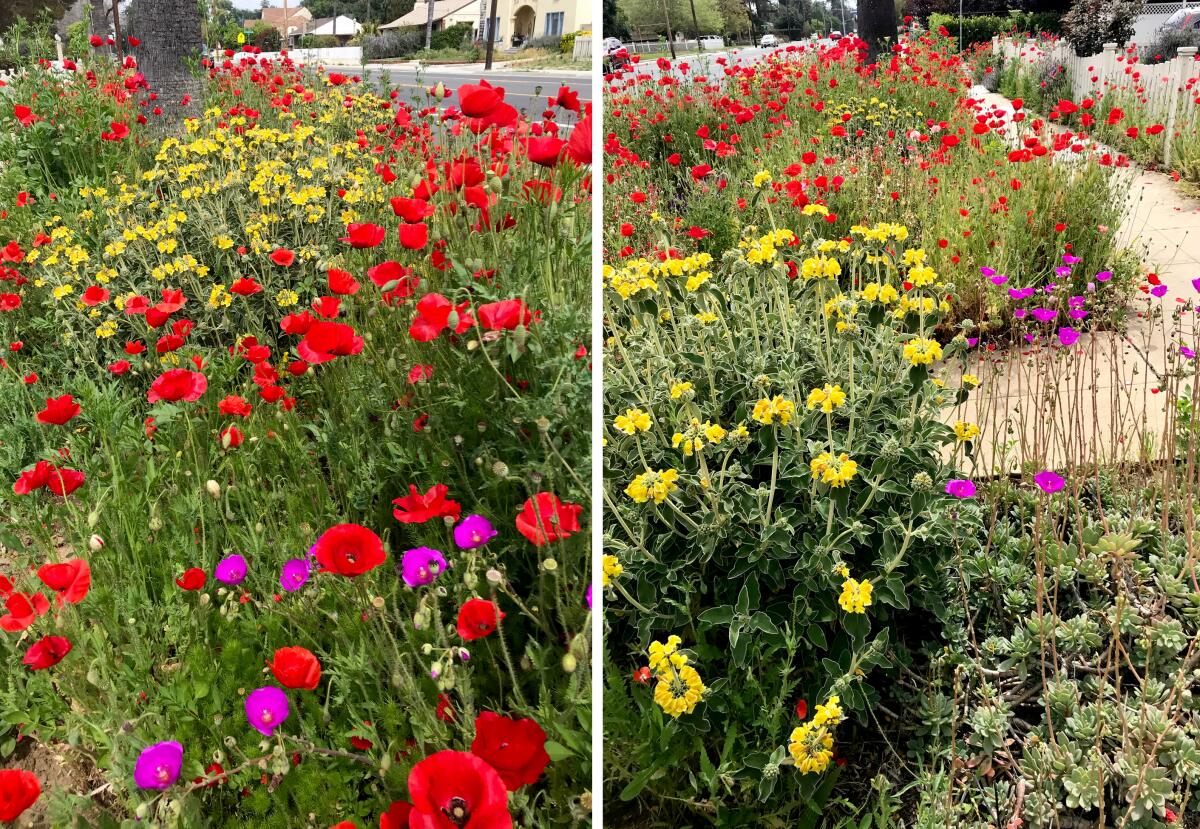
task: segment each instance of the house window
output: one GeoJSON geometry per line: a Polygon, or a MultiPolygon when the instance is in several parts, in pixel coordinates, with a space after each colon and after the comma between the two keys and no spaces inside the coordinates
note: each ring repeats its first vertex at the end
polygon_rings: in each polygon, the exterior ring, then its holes
{"type": "Polygon", "coordinates": [[[553,12],[546,15],[545,31],[544,32],[545,36],[562,36],[563,30],[565,12],[553,12]]]}
{"type": "Polygon", "coordinates": [[[500,17],[495,17],[485,24],[486,33],[484,38],[484,42],[490,40],[494,42],[501,40],[500,17]]]}

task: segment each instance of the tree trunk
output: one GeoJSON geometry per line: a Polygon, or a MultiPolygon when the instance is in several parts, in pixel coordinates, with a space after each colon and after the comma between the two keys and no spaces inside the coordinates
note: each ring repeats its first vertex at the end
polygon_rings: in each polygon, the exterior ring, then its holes
{"type": "Polygon", "coordinates": [[[434,19],[434,0],[428,0],[427,18],[425,30],[425,50],[431,49],[432,34],[434,19]]]}
{"type": "Polygon", "coordinates": [[[858,7],[858,21],[859,37],[866,42],[868,49],[868,62],[875,62],[881,54],[886,55],[897,39],[897,27],[894,0],[860,0],[858,7]]]}
{"type": "MultiPolygon", "coordinates": [[[[106,40],[111,35],[111,29],[109,17],[111,16],[111,0],[91,0],[90,7],[90,29],[92,34],[106,40]]],[[[111,48],[106,45],[92,50],[94,56],[107,58],[111,56],[112,52],[111,48]]]]}
{"type": "Polygon", "coordinates": [[[204,88],[204,80],[192,72],[197,68],[202,48],[201,17],[197,0],[136,0],[137,33],[141,41],[135,52],[140,71],[144,74],[151,91],[156,93],[166,116],[178,119],[197,112],[202,104],[199,100],[204,88]],[[188,106],[182,105],[185,99],[189,100],[188,106]]]}

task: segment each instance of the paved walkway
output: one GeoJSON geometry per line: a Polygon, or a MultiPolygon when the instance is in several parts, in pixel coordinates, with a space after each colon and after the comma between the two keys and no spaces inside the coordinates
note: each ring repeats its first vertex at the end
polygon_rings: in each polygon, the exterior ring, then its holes
{"type": "MultiPolygon", "coordinates": [[[[1186,196],[1168,175],[1132,167],[1117,173],[1127,187],[1127,214],[1118,231],[1120,242],[1139,252],[1147,273],[1155,272],[1167,291],[1161,298],[1138,294],[1125,332],[1098,332],[1082,336],[1072,348],[1032,348],[974,354],[966,370],[982,378],[982,387],[963,405],[948,413],[948,423],[960,419],[978,423],[983,434],[966,469],[980,476],[1017,470],[1024,464],[1057,468],[1092,462],[1157,459],[1164,456],[1165,438],[1174,429],[1176,395],[1190,397],[1190,387],[1197,387],[1199,360],[1188,362],[1179,356],[1180,343],[1200,351],[1200,329],[1195,328],[1195,314],[1182,312],[1184,303],[1200,299],[1192,280],[1200,277],[1200,200],[1186,196]]],[[[971,95],[1011,117],[1013,107],[1005,97],[975,87],[971,95]]],[[[1019,124],[1009,134],[1015,139],[1019,124]]]]}

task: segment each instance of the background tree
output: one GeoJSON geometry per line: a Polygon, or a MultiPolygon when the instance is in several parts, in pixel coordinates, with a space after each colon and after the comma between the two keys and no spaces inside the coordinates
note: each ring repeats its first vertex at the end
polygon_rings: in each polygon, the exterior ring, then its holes
{"type": "MultiPolygon", "coordinates": [[[[303,5],[312,15],[314,19],[319,18],[333,17],[335,13],[352,18],[360,23],[388,23],[404,15],[414,8],[414,0],[305,0],[303,5]]],[[[297,6],[300,0],[295,0],[297,6]]]]}
{"type": "Polygon", "coordinates": [[[858,9],[858,36],[867,43],[869,61],[875,61],[881,54],[886,54],[890,47],[897,39],[897,21],[894,0],[859,0],[858,9]]]}
{"type": "MultiPolygon", "coordinates": [[[[618,10],[625,17],[631,37],[636,39],[666,35],[667,23],[662,0],[618,0],[618,10]]],[[[690,0],[665,0],[673,29],[695,36],[690,0]]],[[[695,0],[696,17],[702,34],[721,30],[722,18],[717,6],[717,0],[695,0]]]]}
{"type": "Polygon", "coordinates": [[[603,0],[603,36],[608,37],[614,37],[624,40],[629,38],[628,26],[623,14],[619,9],[617,0],[603,0]]]}
{"type": "Polygon", "coordinates": [[[750,19],[743,0],[717,0],[717,5],[723,26],[722,33],[738,36],[747,36],[750,32],[750,19]]]}
{"type": "Polygon", "coordinates": [[[194,0],[137,0],[131,9],[130,20],[131,30],[136,30],[140,43],[134,50],[138,65],[153,92],[157,92],[165,114],[179,118],[197,109],[203,89],[203,82],[197,66],[202,46],[202,17],[200,4],[194,0]],[[190,98],[190,106],[181,106],[184,98],[190,98]]]}
{"type": "Polygon", "coordinates": [[[1120,49],[1132,38],[1134,31],[1134,22],[1141,12],[1144,4],[1143,0],[1076,0],[1069,11],[1062,18],[1063,33],[1079,56],[1091,56],[1101,53],[1104,42],[1116,42],[1120,49]]]}

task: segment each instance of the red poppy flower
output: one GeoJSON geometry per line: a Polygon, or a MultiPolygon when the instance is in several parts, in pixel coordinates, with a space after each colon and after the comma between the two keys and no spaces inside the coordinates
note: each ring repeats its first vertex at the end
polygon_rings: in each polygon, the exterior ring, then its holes
{"type": "Polygon", "coordinates": [[[313,309],[320,317],[328,319],[336,318],[339,313],[341,301],[339,297],[331,296],[323,296],[313,301],[313,309]]]}
{"type": "Polygon", "coordinates": [[[561,502],[556,495],[543,492],[526,501],[521,512],[516,519],[516,527],[530,542],[537,546],[542,546],[548,543],[565,539],[580,530],[579,517],[582,510],[582,505],[561,502]]]}
{"type": "Polygon", "coordinates": [[[565,141],[555,136],[530,137],[527,142],[527,155],[532,162],[541,166],[552,168],[557,165],[563,154],[566,145],[565,141]]]}
{"type": "Polygon", "coordinates": [[[285,334],[304,336],[316,321],[316,320],[307,310],[299,313],[286,315],[280,322],[281,329],[285,334]]]}
{"type": "Polygon", "coordinates": [[[186,591],[197,591],[203,589],[206,583],[207,576],[204,570],[195,567],[187,570],[179,577],[174,581],[180,588],[186,591]]]}
{"type": "Polygon", "coordinates": [[[798,719],[803,720],[807,718],[808,710],[807,700],[801,699],[797,701],[795,708],[795,712],[798,719]]]}
{"type": "Polygon", "coordinates": [[[175,402],[182,400],[188,402],[195,402],[203,395],[207,387],[207,379],[203,374],[185,369],[172,369],[163,373],[152,382],[147,396],[149,403],[155,403],[160,401],[175,402]]]}
{"type": "Polygon", "coordinates": [[[417,314],[410,326],[409,333],[411,338],[420,342],[428,342],[437,338],[449,325],[452,312],[457,313],[457,323],[454,328],[454,333],[462,333],[474,325],[474,320],[469,311],[469,302],[464,302],[455,307],[444,295],[432,293],[424,296],[416,305],[417,314]]]}
{"type": "Polygon", "coordinates": [[[277,681],[285,687],[291,689],[314,690],[318,685],[321,675],[321,664],[315,655],[306,648],[294,646],[281,648],[275,651],[273,661],[268,664],[277,681]]]}
{"type": "Polygon", "coordinates": [[[130,128],[125,124],[121,122],[110,122],[110,130],[101,133],[102,140],[114,142],[120,141],[129,136],[130,132],[130,128]]]}
{"type": "Polygon", "coordinates": [[[386,228],[370,223],[352,223],[347,226],[347,235],[340,238],[340,241],[347,242],[355,249],[373,248],[382,243],[386,236],[386,228]]]}
{"type": "Polygon", "coordinates": [[[427,201],[419,199],[402,197],[397,196],[390,199],[390,203],[395,214],[407,223],[417,223],[434,214],[434,207],[427,201]]]}
{"type": "Polygon", "coordinates": [[[460,107],[464,115],[471,118],[482,118],[490,114],[504,102],[505,89],[494,87],[483,79],[480,84],[465,84],[459,87],[457,91],[460,101],[460,107]]]}
{"type": "Polygon", "coordinates": [[[234,395],[229,395],[218,402],[218,409],[221,414],[233,416],[248,417],[252,411],[252,405],[240,396],[234,395]]]}
{"type": "Polygon", "coordinates": [[[14,493],[18,495],[26,495],[36,490],[47,486],[49,479],[49,473],[54,469],[53,465],[46,461],[38,461],[32,469],[23,471],[19,476],[13,487],[14,493]]]}
{"type": "Polygon", "coordinates": [[[419,250],[427,246],[429,235],[429,227],[423,223],[402,223],[399,227],[398,232],[400,243],[407,250],[419,250]]]}
{"type": "Polygon", "coordinates": [[[548,102],[550,106],[557,106],[577,114],[580,112],[580,106],[579,95],[568,87],[561,86],[555,98],[548,98],[548,102]]]}
{"type": "Polygon", "coordinates": [[[495,631],[499,621],[506,617],[492,601],[477,598],[466,601],[461,608],[457,618],[457,631],[461,638],[468,642],[488,636],[495,631]]]}
{"type": "Polygon", "coordinates": [[[13,114],[21,125],[27,127],[42,119],[33,113],[30,107],[18,104],[13,106],[13,114]]]}
{"type": "Polygon", "coordinates": [[[439,693],[435,714],[440,721],[451,723],[456,720],[456,713],[448,696],[444,693],[439,693]]]}
{"type": "Polygon", "coordinates": [[[433,376],[434,368],[432,365],[415,364],[410,370],[408,377],[408,384],[416,384],[429,379],[433,376]]]}
{"type": "Polygon", "coordinates": [[[42,791],[37,777],[31,772],[17,769],[0,769],[0,822],[14,821],[37,801],[42,791]]]}
{"type": "Polygon", "coordinates": [[[331,527],[318,539],[313,549],[315,557],[324,570],[350,577],[360,575],[382,564],[386,558],[381,539],[371,530],[358,524],[346,523],[331,527]]]}
{"type": "Polygon", "coordinates": [[[355,355],[363,351],[364,341],[350,325],[319,320],[310,327],[297,347],[298,356],[310,364],[318,364],[330,361],[339,356],[355,355]]]}
{"type": "Polygon", "coordinates": [[[457,522],[461,514],[461,504],[447,498],[448,486],[438,483],[433,486],[423,495],[419,493],[415,485],[409,485],[410,494],[396,499],[392,502],[397,508],[392,512],[398,522],[410,524],[421,524],[438,517],[448,517],[457,522]]]}
{"type": "Polygon", "coordinates": [[[294,262],[296,257],[294,252],[284,248],[278,248],[270,254],[271,261],[282,267],[290,267],[294,262]]]}
{"type": "Polygon", "coordinates": [[[521,299],[511,299],[480,306],[477,310],[477,314],[480,324],[488,330],[511,330],[521,326],[528,326],[534,316],[521,299]]]}
{"type": "Polygon", "coordinates": [[[532,719],[527,718],[517,719],[506,717],[494,712],[485,711],[476,718],[476,734],[471,746],[472,753],[488,762],[500,775],[509,791],[515,791],[523,786],[536,783],[551,760],[545,749],[546,735],[542,728],[532,719]]]}
{"type": "Polygon", "coordinates": [[[633,679],[640,684],[644,685],[648,684],[652,676],[651,672],[648,666],[641,666],[633,672],[633,679]]]}
{"type": "Polygon", "coordinates": [[[413,806],[409,821],[409,829],[511,829],[513,824],[508,808],[508,794],[501,776],[485,760],[467,752],[445,750],[427,757],[415,765],[409,775],[408,787],[413,806]]]}
{"type": "Polygon", "coordinates": [[[57,593],[60,603],[74,604],[80,602],[89,592],[91,581],[90,567],[85,560],[72,559],[66,562],[42,565],[37,572],[39,579],[48,587],[57,593]]]}
{"type": "Polygon", "coordinates": [[[379,829],[409,829],[410,815],[413,809],[410,803],[403,801],[395,801],[390,804],[388,811],[380,815],[379,829]]]}
{"type": "Polygon", "coordinates": [[[245,437],[243,432],[236,426],[228,426],[220,432],[219,441],[222,448],[226,450],[239,448],[244,442],[245,437]]]}
{"type": "Polygon", "coordinates": [[[0,617],[0,629],[10,632],[17,632],[28,629],[38,617],[45,614],[51,606],[47,598],[40,593],[36,593],[31,596],[20,592],[13,592],[7,598],[5,602],[6,615],[0,617]]]}
{"type": "Polygon", "coordinates": [[[419,279],[413,273],[412,269],[404,266],[397,262],[389,260],[367,270],[367,274],[374,284],[380,288],[401,298],[405,298],[412,295],[419,283],[419,279]]]}
{"type": "Polygon", "coordinates": [[[63,467],[52,467],[48,474],[47,487],[53,494],[65,497],[81,487],[86,479],[84,472],[63,467]]]}
{"type": "Polygon", "coordinates": [[[327,276],[327,282],[330,293],[341,295],[352,295],[357,294],[360,289],[360,285],[348,271],[337,269],[329,269],[327,276]]]}
{"type": "Polygon", "coordinates": [[[108,300],[110,296],[109,290],[100,286],[93,285],[87,288],[82,295],[81,300],[85,306],[93,307],[102,303],[108,300]]]}
{"type": "Polygon", "coordinates": [[[109,364],[108,369],[113,375],[122,375],[128,372],[132,366],[128,361],[122,359],[109,364]]]}
{"type": "Polygon", "coordinates": [[[42,670],[47,669],[59,663],[73,648],[72,643],[64,637],[56,636],[45,636],[29,647],[23,659],[23,664],[29,665],[32,670],[42,670]]]}
{"type": "Polygon", "coordinates": [[[45,408],[36,415],[37,421],[44,424],[59,425],[64,425],[78,415],[81,411],[81,407],[76,403],[71,395],[67,394],[56,398],[47,398],[45,408]]]}
{"type": "Polygon", "coordinates": [[[251,296],[260,293],[264,290],[262,286],[252,278],[246,277],[241,277],[233,282],[230,287],[230,293],[242,296],[251,296]]]}

